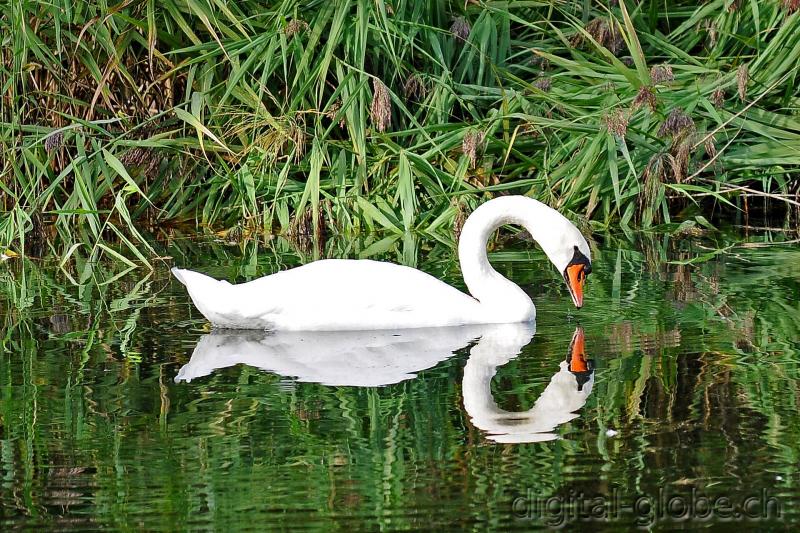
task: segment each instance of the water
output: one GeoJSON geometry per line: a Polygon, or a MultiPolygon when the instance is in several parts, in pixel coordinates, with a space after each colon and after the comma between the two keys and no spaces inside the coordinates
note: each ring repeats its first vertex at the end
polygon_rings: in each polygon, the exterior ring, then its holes
{"type": "MultiPolygon", "coordinates": [[[[575,312],[559,274],[528,243],[511,240],[495,247],[490,256],[496,268],[528,289],[538,308],[537,330],[489,328],[479,331],[375,334],[371,337],[305,336],[299,349],[297,338],[211,334],[180,284],[169,277],[167,265],[124,273],[112,264],[80,264],[62,272],[54,262],[12,260],[0,265],[0,319],[3,325],[0,359],[0,528],[266,529],[285,528],[428,529],[446,527],[504,530],[583,524],[613,529],[636,525],[701,528],[730,514],[776,528],[798,521],[800,438],[800,334],[800,249],[775,235],[686,238],[645,235],[637,242],[598,236],[585,309],[575,312]],[[583,331],[585,359],[576,358],[576,331],[583,331]]],[[[172,265],[190,266],[238,282],[308,261],[316,257],[375,257],[414,265],[461,287],[454,255],[447,245],[410,238],[331,241],[324,250],[299,249],[282,240],[237,245],[179,238],[157,244],[172,265]]]]}

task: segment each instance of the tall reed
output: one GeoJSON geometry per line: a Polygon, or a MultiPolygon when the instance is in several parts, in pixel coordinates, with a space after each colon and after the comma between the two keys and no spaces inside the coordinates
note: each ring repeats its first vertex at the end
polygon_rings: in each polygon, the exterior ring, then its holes
{"type": "Polygon", "coordinates": [[[586,1],[435,2],[343,0],[339,1],[226,2],[222,0],[97,2],[60,0],[45,3],[23,0],[0,3],[0,89],[0,245],[23,246],[57,231],[55,252],[63,257],[111,254],[139,265],[155,254],[139,231],[147,226],[189,221],[218,229],[236,227],[243,231],[329,231],[349,234],[373,230],[445,232],[483,196],[510,192],[532,195],[576,218],[601,226],[645,227],[669,221],[696,203],[707,216],[712,207],[747,209],[757,195],[778,206],[798,207],[800,18],[796,2],[727,0],[662,2],[586,1]]]}

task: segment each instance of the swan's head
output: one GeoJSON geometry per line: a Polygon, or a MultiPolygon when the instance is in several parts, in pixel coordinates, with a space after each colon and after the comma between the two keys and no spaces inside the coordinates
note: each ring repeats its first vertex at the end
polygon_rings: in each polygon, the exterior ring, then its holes
{"type": "MultiPolygon", "coordinates": [[[[587,253],[582,252],[578,245],[574,245],[572,257],[567,264],[562,273],[573,301],[577,308],[581,308],[583,304],[583,300],[584,286],[588,277],[592,270],[591,261],[587,253]]],[[[588,253],[588,245],[586,249],[588,253]]]]}
{"type": "Polygon", "coordinates": [[[522,222],[563,277],[565,281],[574,304],[577,308],[581,308],[583,304],[584,289],[587,278],[592,270],[591,251],[585,238],[575,225],[556,210],[538,202],[531,200],[530,205],[534,206],[530,216],[521,217],[522,222]]]}

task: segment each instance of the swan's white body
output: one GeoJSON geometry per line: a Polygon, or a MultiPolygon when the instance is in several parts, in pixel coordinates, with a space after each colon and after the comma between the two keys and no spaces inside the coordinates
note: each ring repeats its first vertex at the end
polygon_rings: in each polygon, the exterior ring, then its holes
{"type": "Polygon", "coordinates": [[[486,438],[498,442],[530,442],[556,439],[556,427],[578,416],[575,412],[583,406],[591,392],[593,377],[581,387],[564,361],[530,411],[515,413],[500,410],[492,397],[491,382],[498,367],[515,358],[536,332],[534,323],[512,324],[410,329],[383,331],[295,332],[242,332],[218,331],[201,337],[188,363],[181,368],[175,380],[187,382],[210,374],[215,370],[241,364],[245,364],[305,382],[312,382],[338,386],[377,386],[393,384],[415,377],[417,372],[433,367],[476,339],[465,367],[462,385],[464,406],[474,425],[488,434],[486,438]]]}
{"type": "Polygon", "coordinates": [[[535,320],[535,307],[525,292],[493,269],[488,261],[486,247],[489,237],[502,224],[517,224],[526,228],[561,273],[568,265],[576,248],[589,259],[589,247],[581,234],[565,217],[546,205],[527,197],[509,196],[494,199],[477,208],[464,224],[459,245],[459,259],[465,282],[472,297],[419,270],[395,264],[368,260],[322,260],[238,285],[232,285],[192,271],[174,268],[173,273],[186,286],[195,305],[214,326],[224,328],[308,331],[364,330],[526,322],[535,320]]]}
{"type": "Polygon", "coordinates": [[[395,264],[377,261],[329,259],[317,261],[238,285],[231,285],[194,272],[181,270],[174,273],[187,287],[194,303],[207,319],[216,327],[294,331],[323,331],[416,328],[482,323],[483,310],[477,300],[419,270],[395,264]]]}

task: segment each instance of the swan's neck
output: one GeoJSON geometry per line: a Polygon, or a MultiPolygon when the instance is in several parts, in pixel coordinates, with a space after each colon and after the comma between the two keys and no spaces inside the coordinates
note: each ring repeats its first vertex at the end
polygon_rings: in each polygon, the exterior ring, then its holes
{"type": "Polygon", "coordinates": [[[566,238],[573,238],[577,230],[571,223],[556,211],[542,203],[527,197],[510,196],[497,198],[482,205],[471,214],[464,225],[459,242],[459,259],[464,280],[471,294],[477,299],[496,317],[502,316],[508,321],[519,321],[532,320],[535,315],[535,309],[530,298],[520,287],[498,273],[488,261],[487,248],[488,240],[496,229],[503,225],[512,224],[524,227],[561,272],[570,260],[561,249],[566,238]]]}

